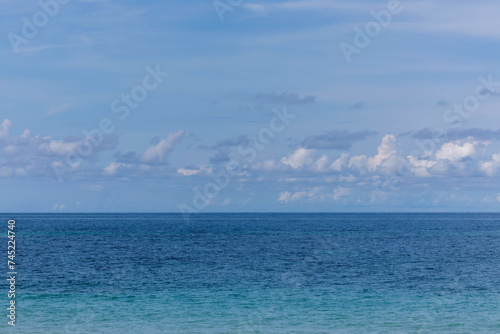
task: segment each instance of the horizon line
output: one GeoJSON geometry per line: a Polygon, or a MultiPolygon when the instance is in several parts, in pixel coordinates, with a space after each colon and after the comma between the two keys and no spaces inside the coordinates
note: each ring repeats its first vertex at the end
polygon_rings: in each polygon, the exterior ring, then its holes
{"type": "MultiPolygon", "coordinates": [[[[500,211],[224,211],[211,211],[209,212],[200,212],[190,213],[187,215],[214,214],[447,214],[451,213],[460,214],[487,213],[495,213],[500,214],[500,211]]],[[[185,213],[176,211],[167,212],[145,211],[133,211],[127,212],[123,211],[105,212],[48,212],[0,212],[0,215],[17,214],[172,214],[185,215],[185,213]]]]}

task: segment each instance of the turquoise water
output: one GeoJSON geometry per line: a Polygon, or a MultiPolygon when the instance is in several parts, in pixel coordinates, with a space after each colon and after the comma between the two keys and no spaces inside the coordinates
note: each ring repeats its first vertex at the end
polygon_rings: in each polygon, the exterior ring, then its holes
{"type": "Polygon", "coordinates": [[[0,325],[1,332],[32,333],[435,333],[500,333],[500,214],[199,214],[186,221],[177,214],[2,214],[6,235],[8,219],[16,219],[18,278],[16,290],[17,316],[15,329],[7,325],[7,281],[3,289],[4,320],[0,325]]]}

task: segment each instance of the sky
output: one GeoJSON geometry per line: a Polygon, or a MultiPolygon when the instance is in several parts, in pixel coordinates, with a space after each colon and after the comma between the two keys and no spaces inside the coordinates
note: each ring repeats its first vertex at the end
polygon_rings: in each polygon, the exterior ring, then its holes
{"type": "Polygon", "coordinates": [[[241,0],[140,1],[114,0],[54,0],[28,1],[0,0],[1,18],[0,60],[3,65],[0,80],[0,210],[4,212],[271,212],[398,212],[497,211],[500,203],[500,65],[497,58],[500,53],[500,3],[493,1],[424,0],[418,1],[289,0],[271,1],[241,0]]]}

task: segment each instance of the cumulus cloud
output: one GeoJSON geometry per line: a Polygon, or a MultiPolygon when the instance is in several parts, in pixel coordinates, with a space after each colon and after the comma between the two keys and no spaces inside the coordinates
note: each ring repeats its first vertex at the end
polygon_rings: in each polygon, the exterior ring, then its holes
{"type": "Polygon", "coordinates": [[[382,142],[377,149],[378,153],[373,157],[368,159],[368,163],[370,170],[374,170],[381,165],[383,161],[389,158],[389,157],[397,152],[395,142],[396,144],[396,139],[394,135],[386,135],[382,140],[382,142]]]}
{"type": "Polygon", "coordinates": [[[284,157],[280,160],[283,164],[291,166],[293,169],[297,169],[309,164],[313,163],[312,156],[315,152],[316,151],[312,150],[306,148],[300,147],[294,152],[286,157],[284,157]]]}
{"type": "Polygon", "coordinates": [[[280,193],[278,201],[283,202],[287,202],[291,200],[292,196],[292,195],[289,191],[285,191],[285,192],[280,193]]]}
{"type": "Polygon", "coordinates": [[[458,142],[449,142],[442,145],[440,149],[436,153],[436,159],[441,160],[449,160],[451,163],[456,164],[464,159],[472,156],[476,154],[475,146],[473,142],[466,142],[462,144],[458,142]]]}
{"type": "MultiPolygon", "coordinates": [[[[354,170],[363,174],[379,171],[384,173],[396,171],[401,158],[397,155],[395,135],[386,135],[378,147],[376,155],[369,157],[364,155],[354,156],[347,152],[342,153],[340,156],[332,159],[326,154],[316,157],[317,150],[313,149],[309,149],[301,146],[291,153],[280,160],[281,166],[273,160],[268,160],[266,170],[280,170],[286,167],[303,172],[309,172],[314,174],[343,173],[352,173],[354,170]]],[[[263,164],[258,162],[253,165],[264,171],[263,164]]]]}
{"type": "Polygon", "coordinates": [[[483,171],[486,175],[491,176],[495,175],[498,171],[500,168],[500,152],[496,154],[493,154],[491,158],[487,161],[482,161],[479,163],[479,167],[481,171],[483,171]]]}
{"type": "Polygon", "coordinates": [[[314,169],[321,172],[322,171],[326,171],[328,166],[329,159],[326,155],[322,155],[313,165],[313,169],[314,169]]]}
{"type": "Polygon", "coordinates": [[[61,139],[56,139],[50,136],[32,135],[31,131],[27,129],[23,131],[21,135],[14,135],[10,134],[10,129],[13,123],[6,119],[0,126],[0,143],[1,151],[0,166],[1,170],[0,177],[47,177],[52,178],[56,177],[55,169],[74,172],[81,171],[84,160],[89,162],[95,162],[100,152],[113,149],[118,145],[118,137],[115,135],[106,135],[102,136],[98,144],[93,144],[96,138],[73,137],[69,137],[61,139]],[[85,157],[80,154],[73,154],[80,151],[85,152],[85,157]],[[67,158],[72,154],[71,159],[67,158]]]}
{"type": "Polygon", "coordinates": [[[12,123],[10,120],[6,119],[5,118],[0,126],[0,139],[4,139],[4,138],[8,137],[12,123]]]}
{"type": "Polygon", "coordinates": [[[387,134],[389,135],[384,136],[381,143],[377,149],[378,153],[372,157],[366,157],[365,155],[357,156],[353,156],[349,161],[349,167],[367,168],[370,171],[375,171],[382,163],[388,159],[393,155],[397,153],[395,145],[396,139],[394,135],[387,134]]]}
{"type": "Polygon", "coordinates": [[[56,138],[48,136],[33,135],[30,130],[26,129],[19,136],[9,134],[12,123],[8,120],[4,120],[0,127],[0,153],[0,178],[27,177],[47,177],[51,179],[59,177],[62,173],[66,179],[74,178],[92,180],[98,177],[107,176],[137,176],[149,174],[158,177],[164,175],[168,172],[164,163],[167,155],[173,150],[175,145],[181,138],[184,133],[181,129],[147,148],[142,156],[138,157],[135,152],[130,151],[123,154],[119,151],[112,154],[116,161],[106,161],[103,167],[99,153],[108,150],[114,150],[118,144],[118,136],[113,134],[109,135],[93,136],[86,138],[82,135],[78,137],[56,138]]]}
{"type": "Polygon", "coordinates": [[[182,175],[185,176],[190,176],[197,175],[201,173],[207,174],[211,174],[213,169],[212,167],[208,167],[204,165],[197,167],[195,167],[195,166],[177,169],[177,173],[182,175]]]}
{"type": "Polygon", "coordinates": [[[408,156],[409,163],[411,166],[413,173],[417,176],[422,177],[426,177],[430,176],[429,169],[436,165],[438,162],[433,160],[427,159],[419,159],[418,157],[414,156],[408,156]]]}
{"type": "Polygon", "coordinates": [[[115,162],[111,162],[108,166],[104,168],[104,174],[110,176],[115,175],[119,169],[127,168],[132,166],[129,164],[119,163],[115,162]]]}
{"type": "Polygon", "coordinates": [[[19,139],[23,139],[14,143],[30,149],[32,154],[35,147],[39,154],[50,156],[55,156],[64,157],[76,151],[79,146],[81,150],[89,153],[86,157],[94,156],[99,152],[114,149],[118,144],[118,136],[114,135],[104,135],[98,145],[93,144],[92,141],[87,138],[80,138],[70,137],[60,140],[56,140],[49,136],[44,137],[36,136],[31,137],[28,129],[27,129],[19,139]]]}
{"type": "Polygon", "coordinates": [[[49,142],[43,143],[39,146],[39,150],[49,155],[65,156],[68,154],[73,153],[78,146],[80,141],[63,141],[53,140],[49,137],[44,137],[49,142]]]}
{"type": "Polygon", "coordinates": [[[438,175],[451,172],[453,168],[463,171],[466,167],[465,162],[470,161],[480,152],[484,150],[490,143],[486,141],[479,141],[469,136],[466,140],[457,140],[443,143],[435,152],[429,151],[423,152],[422,156],[409,155],[407,158],[414,174],[420,177],[428,177],[434,175],[438,175]]]}
{"type": "Polygon", "coordinates": [[[348,153],[342,153],[340,157],[335,160],[330,166],[330,168],[334,171],[340,172],[341,171],[343,167],[348,165],[349,161],[350,154],[348,153]]]}
{"type": "Polygon", "coordinates": [[[165,157],[174,149],[176,143],[180,141],[184,134],[184,130],[178,130],[178,131],[170,135],[166,138],[160,141],[155,145],[153,145],[146,149],[145,153],[141,157],[140,159],[142,163],[150,164],[153,163],[160,163],[164,162],[165,157]]]}
{"type": "Polygon", "coordinates": [[[181,168],[177,170],[177,174],[178,173],[185,176],[190,176],[199,174],[202,171],[194,169],[189,169],[181,168]]]}

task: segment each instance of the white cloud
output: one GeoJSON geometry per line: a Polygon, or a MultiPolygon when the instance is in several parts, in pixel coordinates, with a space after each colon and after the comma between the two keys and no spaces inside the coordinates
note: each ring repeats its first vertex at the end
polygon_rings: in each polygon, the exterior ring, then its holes
{"type": "Polygon", "coordinates": [[[291,197],[291,193],[289,191],[285,191],[285,192],[280,193],[280,197],[279,197],[278,201],[282,202],[286,202],[290,201],[291,197]]]}
{"type": "Polygon", "coordinates": [[[201,173],[210,174],[212,173],[213,169],[212,167],[208,167],[204,165],[203,165],[196,168],[179,168],[176,172],[184,176],[190,176],[197,175],[201,173]]]}
{"type": "Polygon", "coordinates": [[[482,161],[479,163],[479,167],[481,171],[483,171],[486,175],[491,176],[495,175],[499,169],[500,167],[500,152],[496,154],[493,154],[490,160],[488,161],[482,161]]]}
{"type": "Polygon", "coordinates": [[[277,201],[292,202],[308,197],[312,199],[316,191],[314,189],[311,191],[300,191],[293,193],[293,194],[287,191],[280,194],[280,198],[277,201]]]}
{"type": "MultiPolygon", "coordinates": [[[[434,174],[441,174],[447,172],[451,166],[457,166],[462,172],[465,168],[464,160],[470,160],[491,143],[486,141],[477,141],[470,137],[465,140],[459,140],[445,143],[435,152],[424,152],[422,157],[411,155],[407,157],[413,173],[417,176],[422,177],[428,177],[434,174]]],[[[494,166],[494,162],[484,162],[479,166],[482,170],[488,173],[493,173],[494,166]]]]}
{"type": "Polygon", "coordinates": [[[432,160],[428,159],[421,159],[415,156],[408,156],[407,158],[412,168],[412,172],[417,176],[422,177],[426,177],[430,176],[430,174],[428,170],[429,169],[437,164],[437,161],[432,160]]]}
{"type": "Polygon", "coordinates": [[[46,137],[45,140],[51,140],[47,143],[44,143],[39,146],[39,150],[48,154],[54,154],[60,156],[65,156],[70,153],[74,152],[74,150],[78,147],[79,143],[80,142],[69,142],[52,140],[50,137],[46,137]]]}
{"type": "Polygon", "coordinates": [[[328,158],[326,155],[324,155],[314,163],[313,168],[314,169],[321,172],[321,171],[325,171],[328,164],[329,159],[328,158]]]}
{"type": "Polygon", "coordinates": [[[362,156],[354,156],[349,159],[349,162],[348,167],[353,167],[362,168],[366,166],[367,164],[367,157],[364,155],[360,155],[362,156]]]}
{"type": "Polygon", "coordinates": [[[104,174],[107,175],[111,176],[116,174],[116,172],[120,169],[126,168],[132,166],[129,164],[121,163],[111,162],[108,166],[104,168],[104,174]]]}
{"type": "Polygon", "coordinates": [[[354,167],[361,168],[366,167],[370,171],[375,171],[385,161],[391,157],[392,155],[397,153],[395,146],[395,136],[389,134],[384,136],[381,143],[377,149],[378,152],[375,156],[367,158],[365,155],[357,156],[352,157],[349,161],[349,167],[354,167]]]}
{"type": "Polygon", "coordinates": [[[10,127],[12,126],[12,122],[10,120],[6,119],[5,118],[0,126],[0,139],[7,138],[10,132],[10,127]]]}
{"type": "Polygon", "coordinates": [[[166,155],[171,152],[174,148],[176,143],[182,138],[184,134],[184,130],[178,130],[178,131],[170,135],[166,138],[160,141],[159,143],[148,148],[142,156],[140,160],[144,163],[149,163],[162,162],[166,155]]]}
{"type": "Polygon", "coordinates": [[[199,174],[201,172],[200,170],[192,169],[187,169],[181,168],[177,170],[177,173],[181,174],[185,176],[190,176],[199,174]]]}
{"type": "Polygon", "coordinates": [[[397,153],[395,146],[395,142],[396,140],[394,135],[387,135],[382,139],[382,143],[378,146],[378,154],[368,159],[368,166],[371,171],[375,170],[382,164],[384,160],[388,159],[391,155],[397,153]]]}
{"type": "Polygon", "coordinates": [[[460,142],[449,142],[442,145],[440,149],[436,153],[436,160],[448,160],[452,163],[455,164],[468,157],[474,156],[476,152],[474,143],[470,142],[466,142],[461,145],[460,146],[460,142]]]}
{"type": "Polygon", "coordinates": [[[303,148],[298,148],[298,149],[287,157],[282,157],[281,161],[283,164],[291,166],[293,169],[297,169],[302,167],[306,165],[310,165],[313,163],[312,156],[315,152],[315,150],[303,148]]]}
{"type": "Polygon", "coordinates": [[[348,153],[342,153],[341,156],[330,165],[330,168],[335,171],[340,172],[344,166],[347,166],[349,159],[350,154],[348,153]]]}

